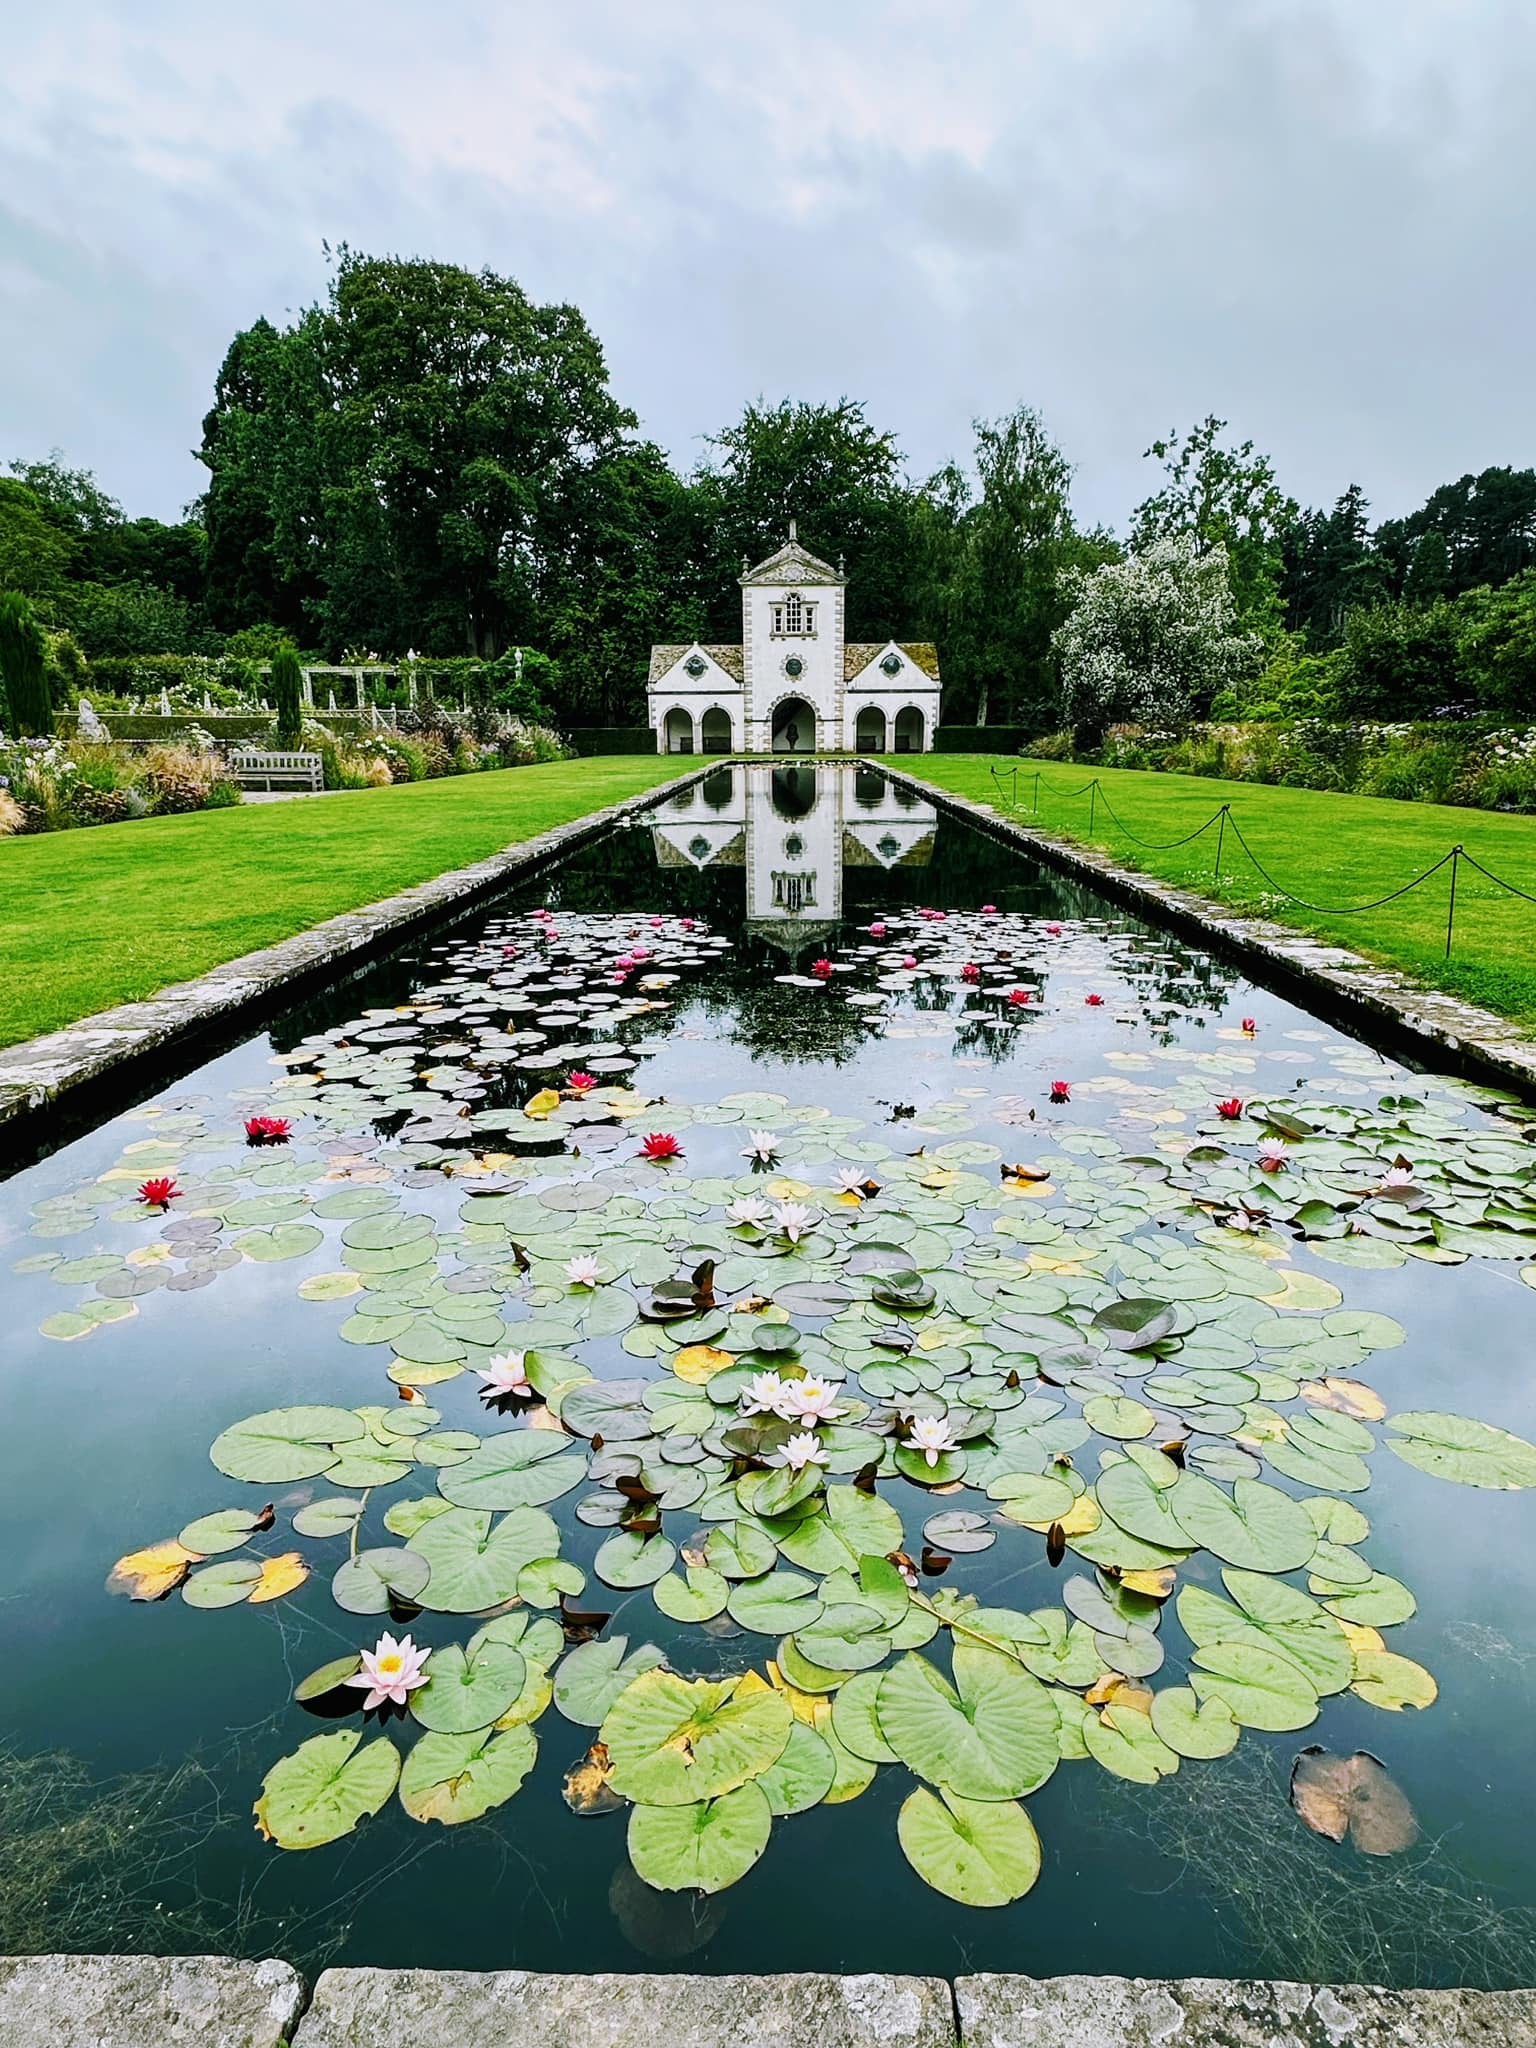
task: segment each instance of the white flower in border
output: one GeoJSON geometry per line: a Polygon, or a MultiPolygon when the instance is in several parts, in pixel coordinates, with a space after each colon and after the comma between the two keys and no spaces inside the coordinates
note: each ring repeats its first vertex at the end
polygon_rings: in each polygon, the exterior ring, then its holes
{"type": "Polygon", "coordinates": [[[743,1414],[772,1414],[787,1418],[783,1405],[786,1393],[786,1383],[773,1371],[766,1371],[756,1374],[744,1390],[740,1401],[743,1414]]]}
{"type": "Polygon", "coordinates": [[[777,1155],[778,1145],[777,1135],[770,1130],[754,1129],[749,1132],[749,1143],[742,1149],[743,1155],[762,1163],[769,1163],[777,1155]]]}
{"type": "Polygon", "coordinates": [[[813,1425],[836,1419],[843,1412],[837,1405],[839,1388],[813,1374],[784,1383],[781,1412],[788,1420],[801,1420],[813,1425]]]}
{"type": "Polygon", "coordinates": [[[911,1423],[908,1440],[910,1447],[921,1452],[930,1467],[936,1467],[941,1455],[959,1448],[947,1418],[917,1417],[911,1423]]]}
{"type": "Polygon", "coordinates": [[[384,1631],[374,1649],[361,1651],[362,1671],[345,1681],[348,1686],[365,1689],[364,1712],[368,1711],[388,1701],[401,1706],[406,1705],[409,1692],[427,1683],[423,1668],[432,1653],[428,1648],[415,1646],[409,1633],[398,1640],[384,1631]]]}
{"type": "Polygon", "coordinates": [[[731,1224],[761,1226],[770,1221],[774,1213],[772,1205],[760,1197],[749,1196],[736,1199],[726,1208],[726,1217],[731,1224]]]}
{"type": "Polygon", "coordinates": [[[491,1357],[485,1369],[476,1369],[486,1391],[501,1396],[531,1397],[534,1390],[526,1374],[526,1351],[511,1351],[491,1357]]]}
{"type": "Polygon", "coordinates": [[[812,1228],[816,1219],[815,1212],[803,1203],[787,1199],[777,1204],[773,1212],[773,1219],[780,1232],[794,1244],[812,1228]]]}
{"type": "Polygon", "coordinates": [[[768,1462],[786,1467],[793,1471],[801,1471],[810,1466],[825,1466],[829,1456],[812,1430],[790,1436],[782,1451],[774,1455],[768,1462]]]}
{"type": "Polygon", "coordinates": [[[570,1285],[590,1288],[599,1285],[599,1260],[596,1255],[585,1254],[572,1257],[565,1265],[565,1272],[570,1285]]]}

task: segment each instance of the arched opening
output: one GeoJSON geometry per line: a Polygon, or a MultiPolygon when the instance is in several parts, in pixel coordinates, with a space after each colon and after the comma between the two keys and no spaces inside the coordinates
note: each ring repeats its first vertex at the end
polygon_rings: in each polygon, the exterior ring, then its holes
{"type": "Polygon", "coordinates": [[[924,716],[918,708],[908,705],[897,713],[894,724],[894,746],[897,753],[924,751],[924,716]]]}
{"type": "Polygon", "coordinates": [[[691,754],[694,750],[694,733],[692,716],[685,709],[675,707],[667,712],[664,727],[664,750],[670,754],[691,754]]]}
{"type": "Polygon", "coordinates": [[[734,792],[734,770],[728,766],[710,772],[705,778],[702,785],[703,802],[712,809],[723,809],[731,803],[734,792]]]}
{"type": "Polygon", "coordinates": [[[863,767],[855,769],[854,786],[855,803],[862,809],[878,809],[881,805],[888,785],[884,776],[880,771],[863,767]]]}
{"type": "Polygon", "coordinates": [[[730,717],[726,711],[719,707],[712,707],[704,711],[700,723],[700,750],[705,753],[726,753],[731,750],[732,738],[730,717]]]}
{"type": "Polygon", "coordinates": [[[862,753],[883,753],[886,749],[886,719],[884,711],[876,706],[865,706],[857,713],[855,742],[857,750],[862,753]]]}
{"type": "Polygon", "coordinates": [[[788,819],[804,818],[814,808],[817,796],[817,773],[814,767],[808,765],[803,769],[797,766],[773,770],[771,785],[771,799],[776,815],[788,819]]]}
{"type": "Polygon", "coordinates": [[[816,747],[817,724],[815,711],[804,698],[793,697],[783,700],[773,712],[771,750],[776,753],[813,753],[816,747]]]}

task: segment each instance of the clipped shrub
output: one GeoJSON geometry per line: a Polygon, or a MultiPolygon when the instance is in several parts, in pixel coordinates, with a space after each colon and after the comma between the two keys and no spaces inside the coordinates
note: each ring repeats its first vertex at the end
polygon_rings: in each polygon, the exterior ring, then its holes
{"type": "Polygon", "coordinates": [[[286,644],[273,656],[269,680],[276,717],[275,744],[278,749],[287,750],[299,746],[304,721],[302,672],[297,651],[291,644],[286,644]]]}

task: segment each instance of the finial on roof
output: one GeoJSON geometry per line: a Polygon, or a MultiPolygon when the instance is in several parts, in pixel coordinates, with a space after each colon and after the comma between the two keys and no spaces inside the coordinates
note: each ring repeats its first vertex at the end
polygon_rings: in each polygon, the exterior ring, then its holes
{"type": "Polygon", "coordinates": [[[846,575],[845,559],[845,555],[840,552],[838,568],[839,574],[841,576],[846,575]]]}
{"type": "Polygon", "coordinates": [[[744,552],[741,558],[741,573],[744,577],[748,572],[749,564],[747,554],[744,552]]]}
{"type": "Polygon", "coordinates": [[[797,531],[797,522],[792,518],[789,522],[789,542],[794,543],[798,540],[797,531]]]}

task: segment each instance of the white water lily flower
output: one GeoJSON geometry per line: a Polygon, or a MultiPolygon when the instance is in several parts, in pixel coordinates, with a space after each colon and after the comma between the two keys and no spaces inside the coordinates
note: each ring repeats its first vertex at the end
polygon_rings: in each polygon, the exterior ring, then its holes
{"type": "Polygon", "coordinates": [[[774,1414],[786,1417],[783,1405],[787,1387],[779,1375],[771,1371],[757,1373],[747,1385],[741,1397],[741,1406],[744,1414],[774,1414]]]}
{"type": "Polygon", "coordinates": [[[813,1431],[806,1431],[790,1437],[782,1451],[768,1462],[784,1466],[793,1471],[800,1471],[811,1465],[827,1465],[828,1455],[813,1431]]]}
{"type": "Polygon", "coordinates": [[[406,1705],[409,1692],[427,1683],[423,1668],[432,1653],[428,1648],[415,1646],[409,1633],[397,1641],[389,1632],[383,1632],[374,1650],[361,1651],[361,1671],[344,1682],[349,1686],[365,1689],[364,1712],[389,1701],[401,1706],[406,1705]]]}
{"type": "Polygon", "coordinates": [[[1387,1169],[1381,1181],[1382,1189],[1405,1190],[1414,1187],[1414,1169],[1411,1165],[1395,1165],[1387,1169]]]}
{"type": "Polygon", "coordinates": [[[743,1149],[743,1155],[763,1163],[768,1163],[776,1156],[779,1142],[775,1133],[768,1130],[754,1129],[749,1132],[749,1142],[743,1149]]]}
{"type": "Polygon", "coordinates": [[[511,1351],[491,1357],[486,1368],[476,1370],[486,1390],[500,1396],[516,1395],[522,1397],[529,1397],[534,1391],[526,1373],[526,1351],[511,1351]]]}
{"type": "Polygon", "coordinates": [[[958,1449],[957,1442],[946,1418],[918,1417],[912,1421],[908,1440],[910,1448],[921,1451],[929,1467],[935,1467],[941,1454],[958,1449]]]}
{"type": "Polygon", "coordinates": [[[791,1200],[778,1202],[773,1211],[773,1219],[781,1233],[788,1237],[791,1243],[795,1243],[811,1229],[816,1219],[814,1211],[803,1203],[791,1200]]]}
{"type": "Polygon", "coordinates": [[[759,1226],[768,1222],[774,1214],[772,1205],[760,1197],[750,1196],[736,1199],[726,1209],[727,1220],[734,1225],[750,1225],[759,1226]]]}
{"type": "Polygon", "coordinates": [[[593,1287],[599,1284],[599,1261],[596,1255],[585,1254],[572,1257],[565,1265],[565,1271],[568,1281],[574,1286],[593,1287]]]}
{"type": "Polygon", "coordinates": [[[834,1182],[840,1192],[855,1195],[863,1199],[868,1176],[867,1169],[847,1166],[837,1168],[834,1173],[834,1182]]]}
{"type": "Polygon", "coordinates": [[[1285,1143],[1277,1137],[1267,1137],[1258,1144],[1258,1163],[1262,1171],[1271,1173],[1281,1171],[1288,1165],[1289,1153],[1285,1143]]]}
{"type": "Polygon", "coordinates": [[[837,1405],[839,1389],[819,1376],[807,1375],[800,1379],[784,1383],[781,1412],[787,1419],[804,1421],[814,1425],[836,1419],[843,1412],[837,1405]]]}

